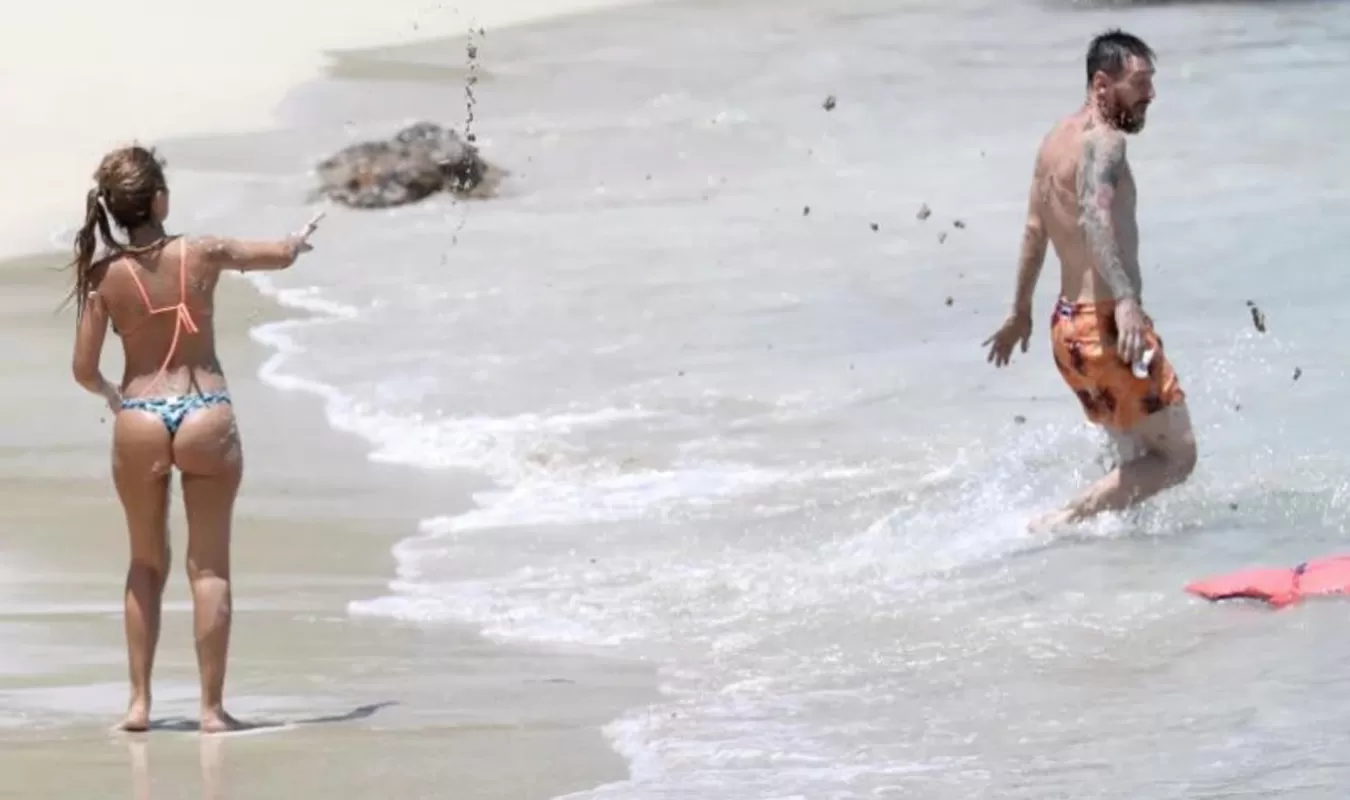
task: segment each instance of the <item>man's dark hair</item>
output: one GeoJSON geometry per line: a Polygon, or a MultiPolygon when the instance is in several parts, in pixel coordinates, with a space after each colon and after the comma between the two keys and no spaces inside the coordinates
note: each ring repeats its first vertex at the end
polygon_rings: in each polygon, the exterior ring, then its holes
{"type": "Polygon", "coordinates": [[[1090,85],[1095,74],[1100,71],[1114,78],[1120,76],[1124,70],[1127,62],[1131,56],[1139,58],[1151,63],[1155,60],[1154,52],[1142,39],[1118,29],[1111,29],[1100,34],[1091,41],[1086,56],[1086,81],[1090,85]]]}

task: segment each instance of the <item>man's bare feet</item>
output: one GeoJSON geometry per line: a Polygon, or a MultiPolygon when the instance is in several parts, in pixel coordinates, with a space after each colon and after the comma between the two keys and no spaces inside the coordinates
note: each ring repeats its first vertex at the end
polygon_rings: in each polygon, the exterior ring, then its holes
{"type": "Polygon", "coordinates": [[[1060,532],[1066,526],[1077,521],[1077,515],[1072,509],[1060,509],[1042,515],[1028,524],[1028,533],[1035,535],[1048,535],[1060,532]]]}
{"type": "Polygon", "coordinates": [[[127,732],[143,732],[148,731],[150,723],[150,703],[148,698],[137,698],[132,700],[128,710],[122,721],[115,726],[115,730],[119,730],[127,732]]]}
{"type": "Polygon", "coordinates": [[[221,708],[208,710],[204,709],[201,714],[200,729],[201,734],[216,734],[244,730],[251,726],[234,718],[221,708]]]}

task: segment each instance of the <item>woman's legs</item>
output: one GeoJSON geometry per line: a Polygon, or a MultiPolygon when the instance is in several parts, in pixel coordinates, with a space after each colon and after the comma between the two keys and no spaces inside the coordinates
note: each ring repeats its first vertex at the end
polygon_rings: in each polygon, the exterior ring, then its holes
{"type": "Polygon", "coordinates": [[[161,608],[169,558],[167,524],[169,501],[168,483],[172,462],[171,437],[158,418],[145,412],[125,411],[117,415],[114,426],[112,467],[114,483],[125,512],[130,544],[130,558],[125,587],[125,622],[131,690],[128,712],[119,727],[132,731],[147,730],[150,719],[151,697],[151,676],[160,628],[161,608]]]}
{"type": "Polygon", "coordinates": [[[230,544],[233,507],[241,481],[243,465],[242,450],[231,406],[218,405],[194,411],[184,420],[173,441],[173,458],[182,474],[182,488],[189,532],[187,566],[194,606],[194,628],[201,681],[201,732],[213,733],[235,729],[239,725],[224,709],[223,696],[232,611],[230,576],[230,544]]]}

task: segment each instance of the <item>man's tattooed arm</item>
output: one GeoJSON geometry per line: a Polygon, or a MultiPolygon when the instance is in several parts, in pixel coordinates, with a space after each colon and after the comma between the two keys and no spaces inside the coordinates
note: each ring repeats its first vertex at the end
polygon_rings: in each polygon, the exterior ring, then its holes
{"type": "Polygon", "coordinates": [[[1116,299],[1137,299],[1134,286],[1124,267],[1122,254],[1115,230],[1113,210],[1117,187],[1126,167],[1125,137],[1117,131],[1094,132],[1086,134],[1078,179],[1078,200],[1080,207],[1080,222],[1084,230],[1088,244],[1095,257],[1097,269],[1107,283],[1116,299]]]}

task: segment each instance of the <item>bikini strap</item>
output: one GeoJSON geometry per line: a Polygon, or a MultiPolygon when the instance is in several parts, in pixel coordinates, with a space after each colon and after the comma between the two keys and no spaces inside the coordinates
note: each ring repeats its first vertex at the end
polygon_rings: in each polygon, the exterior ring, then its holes
{"type": "Polygon", "coordinates": [[[167,370],[176,352],[184,331],[193,334],[199,333],[199,329],[192,316],[187,303],[187,241],[185,236],[180,238],[180,302],[174,305],[156,308],[151,303],[148,292],[143,283],[136,274],[134,268],[127,266],[145,302],[150,315],[173,312],[174,316],[174,331],[167,351],[158,373],[150,386],[157,386],[167,370]]]}
{"type": "Polygon", "coordinates": [[[180,301],[177,308],[180,327],[194,334],[200,331],[193,317],[187,302],[188,272],[187,266],[188,244],[186,235],[179,237],[180,245],[180,301]]]}

